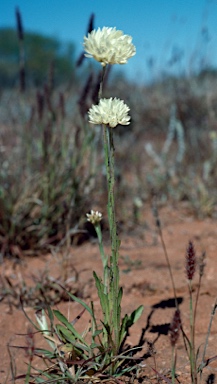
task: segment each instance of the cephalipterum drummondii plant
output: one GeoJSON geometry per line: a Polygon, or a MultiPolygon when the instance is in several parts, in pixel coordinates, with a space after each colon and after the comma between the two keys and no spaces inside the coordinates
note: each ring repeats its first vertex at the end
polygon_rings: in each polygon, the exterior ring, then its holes
{"type": "Polygon", "coordinates": [[[92,105],[88,112],[88,117],[90,124],[90,130],[94,129],[93,125],[101,126],[104,150],[108,195],[107,208],[111,248],[109,256],[105,253],[101,228],[102,213],[92,210],[87,215],[87,220],[93,224],[97,234],[102,265],[102,277],[94,271],[93,273],[101,309],[101,317],[96,315],[95,306],[93,302],[89,305],[79,298],[68,292],[70,298],[83,306],[83,309],[73,321],[69,320],[58,310],[53,310],[49,307],[45,310],[36,313],[38,324],[34,326],[41,332],[49,344],[51,351],[37,350],[37,354],[55,362],[55,366],[50,364],[46,371],[40,371],[40,378],[45,377],[51,379],[65,380],[64,382],[75,382],[79,380],[94,380],[111,377],[116,378],[135,368],[136,364],[129,364],[129,359],[133,359],[133,355],[138,347],[130,349],[126,347],[126,339],[129,334],[129,329],[141,316],[143,309],[142,304],[129,315],[125,314],[122,318],[122,301],[123,291],[119,284],[119,255],[120,241],[118,236],[115,205],[115,153],[113,132],[115,127],[120,124],[125,126],[130,124],[129,108],[124,101],[115,97],[103,98],[103,84],[108,66],[114,64],[125,64],[129,58],[135,55],[136,51],[135,47],[132,43],[132,38],[116,28],[105,28],[91,31],[84,39],[85,56],[93,58],[102,64],[102,72],[97,105],[92,105]],[[75,324],[82,316],[85,309],[91,317],[91,326],[82,333],[77,332],[75,324]],[[60,324],[55,324],[57,319],[60,324]]]}
{"type": "Polygon", "coordinates": [[[140,316],[144,307],[141,306],[129,316],[127,314],[122,320],[121,315],[121,303],[123,292],[119,285],[119,269],[118,265],[120,241],[118,235],[115,208],[115,152],[113,130],[118,124],[125,125],[130,125],[129,107],[121,100],[117,98],[103,98],[103,82],[106,72],[107,66],[113,64],[125,64],[130,57],[134,56],[136,52],[135,47],[132,43],[132,38],[113,28],[104,27],[103,29],[94,30],[84,38],[84,46],[87,57],[92,57],[103,65],[102,76],[99,93],[99,101],[98,105],[94,105],[89,109],[88,114],[90,123],[96,125],[101,125],[103,130],[103,138],[108,194],[108,200],[107,207],[111,246],[111,256],[106,256],[103,248],[100,224],[101,218],[101,214],[93,211],[88,215],[88,219],[94,226],[98,235],[99,246],[103,267],[103,281],[94,271],[94,276],[103,314],[103,321],[102,338],[104,347],[108,350],[107,362],[110,366],[109,370],[111,374],[117,373],[117,369],[121,364],[125,356],[119,357],[120,349],[129,329],[140,316]]]}

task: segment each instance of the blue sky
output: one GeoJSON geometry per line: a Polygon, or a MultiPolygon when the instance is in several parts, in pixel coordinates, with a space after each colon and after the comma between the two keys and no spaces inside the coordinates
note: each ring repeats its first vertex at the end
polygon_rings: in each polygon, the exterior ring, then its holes
{"type": "Polygon", "coordinates": [[[132,78],[146,81],[158,75],[162,70],[191,72],[193,67],[199,65],[200,60],[217,65],[217,0],[112,0],[108,1],[100,0],[2,0],[0,6],[0,27],[15,27],[15,7],[18,6],[22,14],[24,29],[32,31],[37,31],[67,41],[72,41],[76,43],[79,52],[82,48],[82,43],[89,17],[92,11],[95,15],[95,27],[112,26],[122,30],[133,37],[133,42],[138,50],[135,57],[131,58],[126,66],[120,67],[132,78]],[[151,66],[146,65],[149,61],[151,66]]]}

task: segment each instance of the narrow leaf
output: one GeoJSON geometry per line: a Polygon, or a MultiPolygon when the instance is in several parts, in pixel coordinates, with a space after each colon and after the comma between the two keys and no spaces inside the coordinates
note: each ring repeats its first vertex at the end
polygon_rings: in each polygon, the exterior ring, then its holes
{"type": "Polygon", "coordinates": [[[71,299],[79,303],[80,304],[90,313],[90,314],[92,318],[93,314],[90,307],[82,300],[69,292],[65,289],[66,293],[68,294],[71,299]]]}
{"type": "Polygon", "coordinates": [[[60,337],[63,342],[75,343],[73,342],[75,342],[75,338],[74,334],[65,327],[62,325],[58,324],[57,323],[56,328],[60,337]],[[64,341],[63,339],[64,337],[64,341]]]}
{"type": "Polygon", "coordinates": [[[71,323],[69,323],[65,316],[60,312],[57,310],[53,310],[54,315],[56,316],[59,321],[60,321],[72,332],[74,336],[87,346],[89,345],[84,341],[84,340],[82,336],[77,332],[71,323]]]}
{"type": "Polygon", "coordinates": [[[128,315],[126,314],[122,320],[120,331],[120,336],[119,341],[120,345],[124,339],[125,335],[126,337],[127,329],[128,315]]]}
{"type": "Polygon", "coordinates": [[[122,306],[121,305],[121,301],[123,296],[123,291],[122,286],[119,290],[118,297],[118,305],[122,306]]]}
{"type": "Polygon", "coordinates": [[[107,322],[108,322],[109,316],[109,305],[108,294],[107,296],[104,292],[104,285],[100,280],[98,276],[97,276],[95,272],[93,272],[94,277],[96,285],[97,290],[98,292],[98,296],[99,296],[102,309],[104,316],[104,321],[107,322]]]}
{"type": "Polygon", "coordinates": [[[144,308],[142,305],[140,306],[134,311],[132,313],[129,317],[129,321],[131,322],[131,325],[128,326],[130,326],[134,324],[140,317],[142,314],[144,308]]]}

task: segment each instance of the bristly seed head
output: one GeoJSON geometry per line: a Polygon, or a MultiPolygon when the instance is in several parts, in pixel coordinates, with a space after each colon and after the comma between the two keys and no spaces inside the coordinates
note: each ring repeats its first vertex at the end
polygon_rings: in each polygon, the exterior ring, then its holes
{"type": "Polygon", "coordinates": [[[171,345],[173,347],[175,346],[179,337],[179,334],[181,326],[181,319],[180,312],[177,308],[176,310],[173,317],[172,321],[170,325],[169,333],[171,345]]]}
{"type": "Polygon", "coordinates": [[[206,256],[206,252],[204,251],[199,259],[199,273],[200,277],[202,277],[204,273],[204,269],[206,264],[205,261],[206,256]]]}
{"type": "Polygon", "coordinates": [[[190,240],[189,242],[186,253],[186,273],[188,280],[192,280],[196,269],[196,254],[195,250],[194,245],[190,240]]]}
{"type": "Polygon", "coordinates": [[[154,356],[156,354],[156,350],[153,342],[148,340],[146,340],[148,349],[147,350],[146,356],[149,357],[154,356]]]}

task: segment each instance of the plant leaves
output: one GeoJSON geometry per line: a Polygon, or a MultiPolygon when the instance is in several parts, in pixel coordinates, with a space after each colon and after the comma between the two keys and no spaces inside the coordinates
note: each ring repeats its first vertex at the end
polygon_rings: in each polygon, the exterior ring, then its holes
{"type": "Polygon", "coordinates": [[[54,315],[56,316],[58,320],[66,326],[68,330],[72,332],[73,335],[88,347],[88,345],[85,341],[83,337],[77,332],[71,323],[69,323],[65,316],[60,312],[57,310],[53,310],[54,315]]]}
{"type": "Polygon", "coordinates": [[[121,344],[125,337],[129,329],[140,317],[143,311],[144,308],[141,304],[136,310],[132,312],[130,316],[126,314],[122,320],[122,322],[120,330],[120,336],[119,340],[120,344],[121,344]]]}
{"type": "Polygon", "coordinates": [[[53,313],[50,307],[50,306],[47,307],[48,315],[48,316],[50,320],[51,324],[53,324],[54,318],[53,313]]]}
{"type": "Polygon", "coordinates": [[[75,337],[72,333],[71,331],[70,331],[65,327],[63,325],[57,324],[56,327],[58,334],[60,338],[63,343],[67,342],[71,343],[71,344],[75,342],[75,337]]]}
{"type": "Polygon", "coordinates": [[[124,339],[125,335],[126,337],[127,329],[128,329],[126,325],[128,321],[128,315],[126,314],[122,320],[120,331],[119,344],[121,344],[124,339]]]}
{"type": "Polygon", "coordinates": [[[109,302],[108,295],[104,293],[105,286],[104,285],[99,278],[95,272],[93,272],[93,275],[95,280],[96,286],[98,293],[99,298],[100,300],[101,306],[104,316],[104,322],[107,323],[109,322],[109,302]]]}
{"type": "Polygon", "coordinates": [[[129,327],[130,327],[139,319],[142,314],[144,308],[142,304],[141,306],[139,306],[136,310],[135,309],[129,317],[129,323],[130,321],[129,327]]]}
{"type": "Polygon", "coordinates": [[[91,309],[84,301],[72,294],[66,290],[65,290],[70,297],[72,299],[80,304],[90,313],[90,314],[92,318],[93,314],[91,309]]]}

